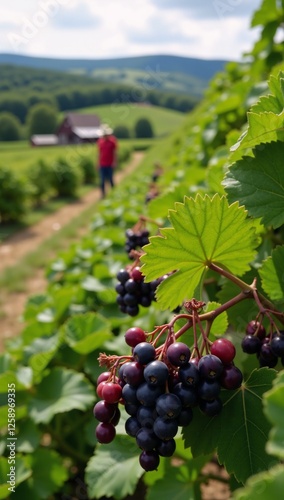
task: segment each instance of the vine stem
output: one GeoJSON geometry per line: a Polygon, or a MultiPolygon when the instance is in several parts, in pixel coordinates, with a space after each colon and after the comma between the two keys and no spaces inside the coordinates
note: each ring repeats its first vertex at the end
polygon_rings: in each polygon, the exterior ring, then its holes
{"type": "Polygon", "coordinates": [[[255,299],[257,304],[261,311],[266,313],[266,310],[269,310],[272,314],[276,315],[281,323],[284,324],[284,313],[281,313],[275,309],[274,304],[267,299],[267,298],[257,291],[256,285],[256,281],[255,279],[251,285],[249,285],[239,278],[235,276],[228,271],[220,267],[213,263],[209,263],[208,268],[227,278],[239,287],[245,293],[251,298],[255,299]]]}

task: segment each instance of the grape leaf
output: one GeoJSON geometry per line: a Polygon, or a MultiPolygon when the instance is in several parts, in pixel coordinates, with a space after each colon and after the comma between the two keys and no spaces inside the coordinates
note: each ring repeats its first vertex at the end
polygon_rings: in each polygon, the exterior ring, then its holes
{"type": "Polygon", "coordinates": [[[75,351],[81,354],[88,354],[101,346],[104,342],[112,337],[109,322],[101,315],[89,312],[91,313],[79,314],[72,317],[68,320],[64,326],[65,338],[68,345],[75,351]]]}
{"type": "Polygon", "coordinates": [[[32,454],[26,456],[26,461],[33,471],[32,476],[26,481],[20,484],[16,489],[14,497],[18,500],[27,499],[44,499],[51,498],[52,494],[58,490],[68,478],[68,472],[61,456],[56,451],[45,448],[40,448],[32,454]]]}
{"type": "Polygon", "coordinates": [[[264,452],[270,426],[263,413],[262,400],[262,395],[271,388],[276,372],[270,369],[263,368],[252,372],[249,378],[237,391],[222,391],[221,396],[223,403],[223,410],[218,416],[211,418],[201,414],[198,410],[189,426],[184,429],[185,447],[191,446],[193,456],[210,453],[217,449],[218,458],[220,463],[225,465],[228,473],[233,473],[238,481],[244,483],[248,477],[268,468],[271,463],[271,458],[264,452]],[[241,457],[241,460],[236,460],[236,457],[241,457]]]}
{"type": "Polygon", "coordinates": [[[158,480],[149,490],[147,496],[147,500],[155,500],[159,498],[163,498],[163,500],[196,500],[195,490],[197,486],[196,482],[191,480],[189,470],[184,464],[183,466],[172,468],[166,472],[168,472],[163,478],[158,480]]]}
{"type": "MultiPolygon", "coordinates": [[[[233,153],[239,149],[244,150],[249,148],[253,148],[261,144],[268,143],[279,140],[284,142],[284,111],[278,115],[272,112],[266,112],[260,113],[250,112],[247,114],[248,124],[248,128],[246,132],[242,134],[239,140],[231,149],[233,153]]],[[[233,160],[236,158],[232,154],[231,159],[233,160]]]]}
{"type": "MultiPolygon", "coordinates": [[[[8,483],[9,477],[8,475],[11,471],[11,464],[8,463],[8,458],[0,456],[0,499],[7,500],[7,498],[11,498],[10,493],[13,490],[9,489],[12,486],[8,483]]],[[[12,465],[16,468],[16,484],[17,486],[28,478],[32,474],[32,470],[27,466],[23,458],[17,455],[16,459],[16,463],[12,465]]]]}
{"type": "Polygon", "coordinates": [[[278,375],[273,384],[273,388],[264,395],[264,412],[269,420],[274,425],[269,435],[269,440],[267,444],[267,451],[273,455],[277,456],[283,460],[284,458],[284,428],[283,423],[284,401],[284,373],[282,370],[278,375]]]}
{"type": "Polygon", "coordinates": [[[270,22],[278,19],[282,12],[278,9],[277,4],[275,0],[271,1],[272,0],[263,0],[260,7],[255,11],[251,22],[251,26],[254,27],[260,25],[266,25],[270,22]]]}
{"type": "Polygon", "coordinates": [[[284,144],[279,141],[268,144],[254,150],[254,157],[246,157],[234,163],[230,168],[225,178],[224,183],[228,198],[231,203],[237,201],[245,206],[251,216],[256,217],[261,217],[264,225],[272,225],[275,229],[284,223],[284,177],[283,160],[284,144]]]}
{"type": "Polygon", "coordinates": [[[237,203],[229,206],[226,198],[215,195],[212,199],[208,196],[197,195],[195,199],[184,197],[184,203],[175,203],[176,210],[169,210],[169,218],[173,227],[160,229],[161,236],[154,236],[150,238],[150,243],[142,248],[146,253],[140,258],[143,264],[142,271],[146,276],[147,282],[171,272],[176,271],[160,284],[157,293],[157,298],[161,307],[174,309],[186,299],[194,297],[194,293],[210,263],[215,263],[223,267],[229,268],[231,272],[241,276],[249,267],[249,262],[253,259],[255,254],[254,249],[257,244],[253,227],[253,222],[247,219],[244,207],[239,207],[237,203]]]}
{"type": "Polygon", "coordinates": [[[262,286],[264,290],[269,296],[273,300],[279,300],[283,299],[284,295],[284,283],[283,279],[284,275],[284,250],[283,246],[278,246],[273,250],[271,255],[263,262],[263,266],[259,269],[259,273],[261,277],[262,281],[262,286]]]}
{"type": "Polygon", "coordinates": [[[37,391],[36,395],[30,402],[30,416],[35,423],[49,423],[55,414],[68,412],[74,409],[85,410],[91,406],[95,399],[94,391],[92,386],[84,376],[84,375],[73,370],[58,367],[53,369],[41,382],[37,387],[37,391]]]}
{"type": "Polygon", "coordinates": [[[276,465],[268,471],[259,474],[249,479],[245,487],[237,490],[233,496],[234,500],[250,500],[254,499],[261,500],[267,500],[269,499],[274,500],[282,498],[284,489],[284,469],[283,465],[276,465]]]}
{"type": "Polygon", "coordinates": [[[284,81],[283,77],[284,73],[280,71],[278,77],[271,75],[269,83],[269,87],[272,93],[264,96],[261,96],[257,103],[252,106],[251,111],[255,113],[260,113],[266,111],[270,111],[274,113],[279,114],[283,111],[284,105],[284,86],[283,88],[284,81]]]}
{"type": "Polygon", "coordinates": [[[88,488],[88,493],[90,498],[113,497],[118,500],[125,498],[128,494],[132,494],[135,490],[138,481],[144,472],[139,463],[139,450],[133,440],[127,436],[117,436],[115,440],[107,446],[99,446],[94,456],[89,461],[87,465],[85,478],[88,488]]]}
{"type": "MultiPolygon", "coordinates": [[[[224,334],[226,331],[228,327],[228,319],[227,312],[225,311],[215,318],[212,324],[210,331],[210,335],[212,335],[218,337],[224,334]]],[[[205,307],[204,312],[208,312],[213,311],[222,304],[220,304],[216,302],[208,302],[205,307]]]]}

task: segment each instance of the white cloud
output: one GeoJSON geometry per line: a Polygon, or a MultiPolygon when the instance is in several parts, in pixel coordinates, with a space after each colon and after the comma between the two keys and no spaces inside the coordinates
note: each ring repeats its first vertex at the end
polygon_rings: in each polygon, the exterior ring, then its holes
{"type": "Polygon", "coordinates": [[[92,0],[19,0],[13,0],[13,7],[7,3],[1,13],[0,52],[13,52],[52,57],[87,58],[109,58],[153,54],[167,54],[215,59],[239,59],[243,52],[249,50],[258,32],[249,30],[249,16],[245,12],[252,12],[258,0],[218,0],[220,2],[226,2],[233,9],[229,16],[212,15],[212,7],[216,6],[217,0],[131,0],[105,0],[97,3],[92,0]]]}

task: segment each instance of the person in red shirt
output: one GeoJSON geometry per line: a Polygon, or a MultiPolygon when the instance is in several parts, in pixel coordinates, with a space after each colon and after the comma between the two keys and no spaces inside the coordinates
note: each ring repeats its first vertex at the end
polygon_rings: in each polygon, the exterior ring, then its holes
{"type": "Polygon", "coordinates": [[[112,188],[114,187],[113,170],[115,168],[117,159],[116,157],[117,149],[117,142],[116,138],[112,134],[112,130],[109,128],[104,128],[102,137],[98,139],[97,143],[99,156],[98,157],[98,166],[100,174],[100,185],[103,199],[105,197],[105,193],[106,183],[108,182],[112,188]]]}

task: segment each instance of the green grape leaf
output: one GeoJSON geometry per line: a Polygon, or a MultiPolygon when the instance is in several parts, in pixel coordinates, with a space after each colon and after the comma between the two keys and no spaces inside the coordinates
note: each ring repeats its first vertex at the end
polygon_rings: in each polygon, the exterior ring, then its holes
{"type": "Polygon", "coordinates": [[[147,496],[147,500],[155,500],[159,498],[163,498],[163,500],[170,500],[174,499],[179,500],[196,500],[196,482],[191,480],[190,475],[190,470],[184,465],[178,467],[172,467],[171,470],[168,470],[164,477],[153,484],[149,489],[147,496]]]}
{"type": "Polygon", "coordinates": [[[138,481],[144,472],[139,463],[139,450],[133,440],[127,436],[117,436],[114,441],[106,446],[98,446],[96,453],[89,461],[86,468],[85,478],[88,489],[88,494],[90,498],[113,497],[118,500],[122,499],[129,495],[133,494],[135,490],[138,481]]]}
{"type": "Polygon", "coordinates": [[[30,402],[30,416],[35,423],[48,423],[58,413],[64,413],[75,409],[84,411],[91,406],[95,399],[94,390],[92,386],[84,376],[84,375],[73,370],[58,367],[53,369],[41,382],[37,387],[37,391],[36,395],[30,402]]]}
{"type": "Polygon", "coordinates": [[[257,243],[253,222],[247,219],[247,215],[244,207],[239,207],[238,203],[229,206],[226,198],[215,195],[212,199],[208,196],[197,195],[195,199],[184,197],[184,203],[175,203],[176,210],[169,210],[169,217],[172,227],[160,229],[161,236],[150,237],[150,244],[143,247],[145,254],[140,258],[143,264],[142,269],[148,282],[168,273],[176,271],[160,284],[157,291],[157,298],[161,307],[174,309],[185,300],[193,297],[196,289],[200,284],[204,274],[210,264],[214,263],[238,275],[242,275],[249,267],[249,262],[253,260],[257,243]]]}
{"type": "Polygon", "coordinates": [[[236,491],[233,496],[233,500],[250,500],[254,499],[261,500],[266,500],[270,499],[272,500],[281,499],[283,495],[284,487],[284,469],[283,465],[276,465],[268,471],[258,474],[253,477],[249,478],[245,487],[237,490],[236,491]]]}
{"type": "Polygon", "coordinates": [[[110,328],[110,323],[101,315],[89,312],[91,313],[79,314],[72,317],[68,320],[64,326],[65,338],[68,345],[75,351],[81,354],[87,354],[102,346],[105,341],[113,337],[110,328]]]}
{"type": "MultiPolygon", "coordinates": [[[[246,132],[242,134],[239,140],[235,145],[231,147],[231,151],[234,152],[239,150],[243,151],[249,148],[254,148],[261,144],[268,143],[279,140],[283,142],[284,140],[284,111],[278,115],[272,112],[266,112],[260,113],[250,112],[247,114],[248,124],[248,128],[246,132]]],[[[235,157],[233,153],[230,159],[234,160],[235,157]]]]}
{"type": "Polygon", "coordinates": [[[12,467],[15,467],[14,471],[16,472],[16,487],[21,483],[31,476],[32,471],[26,464],[23,458],[16,455],[15,462],[8,463],[8,457],[0,457],[0,499],[6,500],[13,497],[15,493],[15,487],[6,481],[12,481],[12,477],[8,476],[13,471],[12,467]]]}
{"type": "Polygon", "coordinates": [[[260,25],[264,25],[265,27],[268,23],[279,19],[280,14],[281,16],[281,11],[278,9],[276,1],[267,0],[263,0],[260,7],[255,11],[251,22],[251,26],[254,27],[260,25]]]}
{"type": "Polygon", "coordinates": [[[271,255],[263,262],[263,266],[259,269],[259,273],[261,277],[262,281],[262,286],[264,290],[269,296],[273,300],[283,300],[284,294],[284,246],[278,246],[273,250],[271,255]]]}
{"type": "Polygon", "coordinates": [[[36,425],[30,420],[26,420],[19,423],[19,427],[17,439],[17,451],[23,453],[33,453],[38,446],[40,442],[41,436],[40,432],[36,425]]]}
{"type": "Polygon", "coordinates": [[[254,157],[246,157],[232,164],[224,180],[225,189],[228,195],[228,199],[232,203],[236,201],[245,206],[248,211],[249,215],[257,218],[261,216],[263,224],[268,225],[272,225],[275,229],[284,223],[284,177],[283,160],[284,144],[279,141],[264,145],[254,150],[254,157]]]}
{"type": "MultiPolygon", "coordinates": [[[[226,331],[228,327],[228,316],[226,311],[225,311],[215,318],[212,324],[210,331],[210,335],[212,335],[218,337],[224,334],[226,331]]],[[[213,311],[222,304],[215,302],[207,302],[205,310],[204,308],[204,312],[208,312],[213,311]]]]}
{"type": "Polygon", "coordinates": [[[63,461],[63,459],[56,451],[44,448],[40,448],[30,455],[26,456],[26,461],[32,469],[32,475],[28,480],[21,484],[19,486],[16,490],[14,498],[18,500],[26,498],[33,500],[44,499],[50,498],[63,484],[68,478],[68,472],[66,466],[63,461]]]}
{"type": "Polygon", "coordinates": [[[264,452],[270,426],[263,413],[262,395],[271,388],[276,372],[266,367],[252,372],[248,380],[236,391],[222,391],[221,396],[223,403],[223,408],[220,414],[212,418],[202,414],[197,410],[190,425],[184,429],[185,447],[191,446],[193,456],[210,453],[216,449],[220,463],[224,464],[229,474],[233,474],[239,482],[244,483],[248,477],[268,468],[271,463],[271,457],[264,452]],[[241,460],[236,460],[236,457],[241,457],[241,460]]]}
{"type": "Polygon", "coordinates": [[[273,384],[273,388],[264,395],[264,412],[268,419],[274,425],[269,435],[269,439],[267,445],[267,452],[284,460],[284,428],[283,423],[284,401],[284,373],[282,370],[278,375],[273,384]]]}
{"type": "Polygon", "coordinates": [[[271,91],[271,94],[261,96],[257,103],[252,106],[251,111],[255,113],[259,113],[267,111],[268,112],[270,111],[276,114],[280,114],[283,110],[284,106],[284,85],[283,87],[284,79],[283,80],[284,73],[280,71],[278,77],[271,75],[269,83],[269,87],[271,91]]]}

